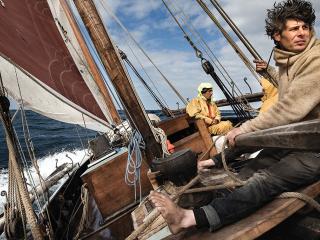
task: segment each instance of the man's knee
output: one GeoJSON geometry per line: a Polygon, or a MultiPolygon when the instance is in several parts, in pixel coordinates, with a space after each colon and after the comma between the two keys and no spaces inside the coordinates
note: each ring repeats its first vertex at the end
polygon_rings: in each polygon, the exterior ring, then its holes
{"type": "Polygon", "coordinates": [[[318,179],[320,175],[320,153],[304,152],[291,152],[288,156],[284,157],[281,161],[268,169],[268,170],[275,178],[285,182],[290,186],[294,187],[298,187],[309,183],[318,179]]]}

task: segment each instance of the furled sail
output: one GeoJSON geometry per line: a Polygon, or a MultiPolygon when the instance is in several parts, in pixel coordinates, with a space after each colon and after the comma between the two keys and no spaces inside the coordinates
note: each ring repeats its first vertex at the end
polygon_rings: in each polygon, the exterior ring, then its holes
{"type": "Polygon", "coordinates": [[[86,60],[79,44],[59,1],[33,0],[24,1],[18,0],[5,1],[5,7],[0,7],[0,70],[4,84],[10,96],[20,103],[22,101],[26,107],[50,118],[70,123],[78,124],[99,131],[106,131],[119,116],[111,113],[105,101],[105,94],[97,84],[86,60]]]}

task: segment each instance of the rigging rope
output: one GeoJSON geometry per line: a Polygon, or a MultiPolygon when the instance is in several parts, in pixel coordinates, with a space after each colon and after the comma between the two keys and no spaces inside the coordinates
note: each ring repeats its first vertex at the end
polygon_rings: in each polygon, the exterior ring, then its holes
{"type": "Polygon", "coordinates": [[[212,77],[215,81],[224,94],[230,105],[237,116],[241,121],[244,120],[251,119],[252,117],[250,113],[245,111],[241,103],[232,95],[228,89],[220,79],[216,73],[215,72],[213,67],[210,62],[203,58],[201,60],[204,71],[212,77]]]}
{"type": "MultiPolygon", "coordinates": [[[[206,43],[201,36],[202,35],[198,32],[196,30],[184,12],[180,7],[178,7],[180,12],[181,12],[186,19],[191,23],[188,24],[181,16],[181,19],[193,35],[195,35],[199,37],[201,41],[200,40],[200,45],[201,45],[205,52],[211,60],[222,76],[228,84],[232,89],[232,94],[233,98],[235,93],[238,97],[239,99],[238,101],[243,105],[243,109],[253,109],[250,105],[246,98],[242,98],[239,96],[243,96],[243,94],[233,80],[226,70],[222,65],[218,59],[214,54],[206,43]],[[211,59],[210,52],[211,54],[215,60],[211,59]],[[228,77],[230,79],[230,83],[227,78],[228,77]],[[216,61],[219,65],[219,66],[215,63],[216,61]],[[191,28],[188,27],[190,24],[191,28]],[[237,92],[233,90],[235,90],[236,88],[237,92]],[[225,74],[228,76],[226,77],[225,74]],[[222,71],[223,69],[224,73],[222,71]]],[[[196,48],[195,45],[191,39],[191,38],[187,33],[179,22],[177,17],[175,15],[171,10],[165,1],[166,0],[162,0],[162,2],[179,27],[184,34],[184,36],[191,46],[195,49],[197,57],[202,56],[202,55],[201,51],[196,48]]],[[[254,70],[254,75],[258,81],[258,78],[256,73],[254,70]]],[[[173,1],[171,1],[172,6],[173,5],[173,1]]],[[[174,9],[176,11],[177,11],[175,7],[174,9]]]]}
{"type": "Polygon", "coordinates": [[[142,161],[142,154],[141,150],[145,150],[145,144],[141,135],[137,130],[134,130],[129,143],[128,148],[128,155],[126,168],[125,175],[125,180],[126,184],[130,186],[134,186],[135,192],[135,201],[137,201],[137,189],[139,186],[139,193],[140,203],[142,199],[142,193],[141,184],[140,173],[142,161]]]}
{"type": "Polygon", "coordinates": [[[26,211],[26,216],[31,227],[31,231],[34,239],[38,240],[43,238],[41,231],[37,223],[37,219],[35,214],[32,208],[32,204],[23,178],[21,172],[22,174],[22,170],[17,160],[16,153],[15,139],[11,123],[9,109],[9,100],[3,100],[7,98],[2,95],[2,101],[0,105],[1,114],[0,115],[5,128],[7,144],[9,155],[9,160],[12,164],[15,182],[18,186],[19,192],[23,206],[26,211]]]}
{"type": "MultiPolygon", "coordinates": [[[[247,49],[252,55],[255,59],[259,59],[262,60],[261,56],[256,51],[251,44],[244,36],[238,28],[234,23],[228,16],[221,7],[216,0],[210,0],[211,3],[226,21],[238,37],[246,47],[247,49]]],[[[218,25],[220,25],[219,23],[212,13],[202,0],[197,0],[198,3],[217,26],[220,28],[218,25]]],[[[268,80],[276,87],[277,87],[277,83],[269,73],[266,69],[264,72],[268,77],[268,80]]],[[[235,49],[237,53],[241,53],[242,56],[238,55],[242,58],[246,58],[244,54],[242,53],[240,49],[235,49]]],[[[224,30],[221,26],[222,30],[220,31],[224,31],[224,30]]],[[[255,71],[254,67],[252,71],[255,71]]],[[[247,63],[251,64],[250,61],[247,63]]]]}
{"type": "Polygon", "coordinates": [[[140,50],[155,68],[170,87],[175,93],[180,100],[186,105],[187,105],[187,101],[184,98],[176,89],[172,84],[165,76],[156,65],[149,56],[143,49],[140,45],[135,39],[132,35],[122,23],[119,19],[110,9],[111,9],[107,4],[105,1],[100,1],[101,4],[105,12],[109,12],[108,13],[118,24],[128,35],[140,50]]]}
{"type": "MultiPolygon", "coordinates": [[[[16,79],[20,97],[21,104],[20,104],[22,124],[26,146],[28,151],[29,157],[39,179],[40,185],[43,195],[45,201],[48,202],[49,200],[49,190],[45,186],[45,181],[41,175],[39,166],[36,157],[33,144],[30,133],[29,126],[27,120],[22,93],[16,68],[15,69],[16,79]]],[[[24,163],[26,171],[28,175],[29,180],[32,187],[33,195],[37,201],[36,203],[43,218],[45,218],[43,213],[44,212],[40,211],[43,206],[45,210],[48,217],[48,221],[47,226],[50,232],[53,232],[48,206],[46,203],[43,203],[42,207],[40,205],[40,198],[38,193],[36,190],[36,186],[28,165],[18,137],[15,131],[17,141],[22,159],[24,163]]]]}
{"type": "Polygon", "coordinates": [[[224,94],[230,104],[230,105],[237,116],[240,120],[244,120],[252,118],[250,112],[246,112],[243,107],[241,103],[232,95],[228,89],[220,79],[216,73],[215,72],[213,67],[211,63],[202,56],[202,52],[195,46],[191,39],[187,36],[186,38],[191,46],[195,51],[197,57],[201,59],[202,66],[205,72],[211,76],[224,94]]]}
{"type": "Polygon", "coordinates": [[[154,82],[146,70],[144,66],[140,60],[139,59],[137,55],[134,51],[132,47],[130,45],[128,40],[127,43],[127,44],[132,54],[136,60],[139,64],[141,68],[151,83],[153,87],[156,91],[158,95],[166,105],[167,107],[168,108],[169,108],[168,105],[165,100],[161,93],[159,91],[154,82]]]}
{"type": "Polygon", "coordinates": [[[170,110],[158,97],[155,93],[145,81],[136,69],[131,62],[127,57],[127,56],[122,50],[118,48],[119,53],[121,57],[127,64],[135,74],[145,87],[165,114],[168,116],[172,117],[174,116],[172,112],[170,110]]]}
{"type": "Polygon", "coordinates": [[[260,83],[259,77],[258,77],[254,67],[250,61],[245,55],[244,53],[239,47],[233,40],[231,37],[224,29],[214,15],[205,4],[202,0],[197,0],[198,3],[202,8],[215,24],[224,36],[231,46],[235,51],[247,67],[253,75],[257,80],[260,83]]]}
{"type": "MultiPolygon", "coordinates": [[[[39,178],[40,183],[42,188],[45,185],[44,180],[40,173],[40,170],[38,164],[36,160],[33,144],[31,137],[29,128],[26,116],[24,105],[24,101],[22,96],[22,92],[20,86],[19,80],[16,69],[15,67],[16,80],[19,92],[21,104],[20,103],[21,114],[21,118],[24,136],[25,141],[29,156],[30,159],[34,167],[39,178]]],[[[35,185],[30,173],[29,177],[31,177],[32,181],[33,184],[35,188],[35,185]]],[[[27,171],[29,170],[28,165],[24,166],[26,167],[27,171]]]]}

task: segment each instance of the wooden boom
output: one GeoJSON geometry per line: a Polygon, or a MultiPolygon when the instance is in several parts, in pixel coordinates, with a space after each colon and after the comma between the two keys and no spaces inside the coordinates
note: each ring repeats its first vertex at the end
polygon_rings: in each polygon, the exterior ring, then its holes
{"type": "Polygon", "coordinates": [[[315,120],[307,121],[268,129],[239,135],[236,139],[236,146],[245,146],[266,148],[277,148],[294,149],[316,151],[320,151],[320,119],[315,120]]]}

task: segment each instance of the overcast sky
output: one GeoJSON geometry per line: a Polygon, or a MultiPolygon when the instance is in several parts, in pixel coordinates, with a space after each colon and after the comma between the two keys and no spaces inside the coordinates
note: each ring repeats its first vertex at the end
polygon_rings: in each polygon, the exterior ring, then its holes
{"type": "MultiPolygon", "coordinates": [[[[185,98],[192,98],[196,96],[196,90],[199,83],[207,81],[213,83],[212,79],[203,72],[199,59],[195,56],[195,52],[184,38],[182,32],[167,11],[161,0],[111,0],[105,1],[95,0],[113,39],[118,46],[125,51],[130,59],[153,89],[157,88],[163,98],[171,108],[176,108],[179,100],[150,63],[137,48],[106,10],[111,9],[131,33],[157,66],[185,98]],[[138,57],[151,79],[153,83],[143,74],[141,66],[134,55],[138,57]]],[[[244,83],[243,79],[247,78],[253,91],[260,91],[259,84],[238,57],[211,20],[207,16],[195,0],[165,0],[172,8],[180,12],[179,17],[184,16],[184,21],[190,21],[182,26],[187,30],[191,25],[199,32],[209,46],[211,50],[243,93],[248,93],[249,89],[244,83]]],[[[219,2],[227,13],[263,58],[267,61],[273,46],[273,41],[266,36],[264,30],[264,20],[267,9],[273,6],[274,0],[223,0],[219,2]]],[[[131,75],[142,101],[147,109],[154,109],[158,108],[156,104],[140,83],[131,75]]],[[[247,52],[226,24],[211,6],[210,8],[227,31],[245,52],[247,52]]],[[[316,14],[320,14],[320,0],[311,0],[315,9],[316,14]]],[[[224,98],[220,90],[215,86],[214,93],[216,99],[224,98]]],[[[199,37],[193,37],[193,40],[199,48],[199,37]]],[[[319,33],[319,19],[316,19],[316,29],[319,33]]],[[[252,55],[246,54],[249,59],[253,59],[252,55]]]]}

